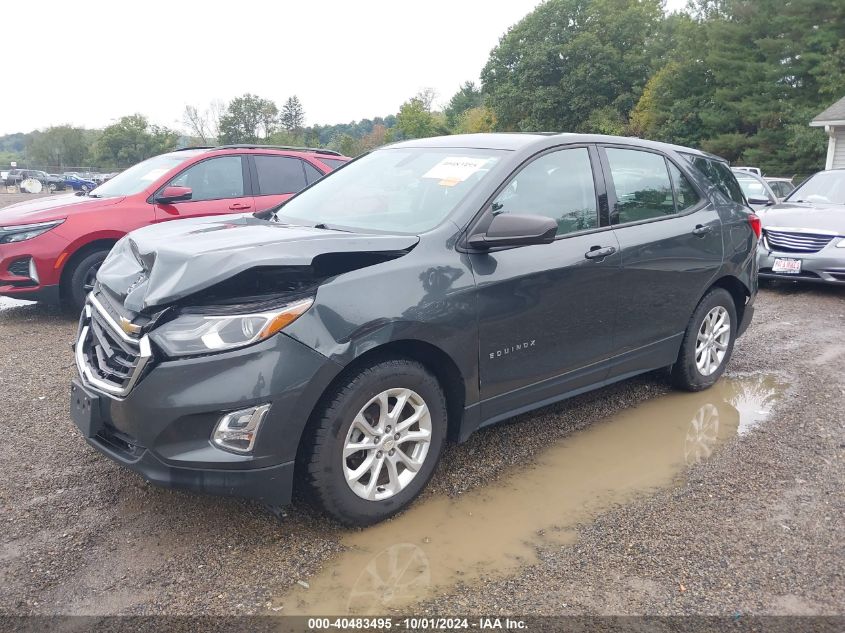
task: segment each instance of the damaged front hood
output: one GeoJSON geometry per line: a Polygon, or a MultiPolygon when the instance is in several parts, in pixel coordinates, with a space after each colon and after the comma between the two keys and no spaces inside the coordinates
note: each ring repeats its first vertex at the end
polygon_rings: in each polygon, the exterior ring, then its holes
{"type": "Polygon", "coordinates": [[[139,312],[155,306],[164,306],[220,283],[252,268],[311,266],[315,259],[323,255],[361,253],[381,254],[407,251],[417,244],[419,237],[410,235],[363,234],[281,224],[243,215],[173,221],[140,229],[122,238],[114,247],[99,270],[97,277],[99,283],[121,299],[128,310],[139,312]]]}

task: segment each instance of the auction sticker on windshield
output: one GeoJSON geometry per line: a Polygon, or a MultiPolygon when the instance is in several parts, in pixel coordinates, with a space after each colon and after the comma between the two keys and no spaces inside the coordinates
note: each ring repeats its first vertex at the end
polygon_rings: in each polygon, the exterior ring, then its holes
{"type": "Polygon", "coordinates": [[[473,174],[481,169],[491,159],[487,158],[456,156],[451,156],[443,159],[422,176],[424,178],[435,179],[452,184],[463,182],[473,174]]]}
{"type": "Polygon", "coordinates": [[[774,273],[797,274],[801,272],[802,260],[798,259],[782,258],[776,258],[771,269],[774,273]]]}

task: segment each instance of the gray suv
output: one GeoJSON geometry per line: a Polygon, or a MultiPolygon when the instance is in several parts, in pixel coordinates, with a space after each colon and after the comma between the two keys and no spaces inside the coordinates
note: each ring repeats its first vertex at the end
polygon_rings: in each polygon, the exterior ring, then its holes
{"type": "Polygon", "coordinates": [[[157,484],[254,498],[274,506],[288,503],[295,485],[326,511],[347,524],[366,525],[388,517],[410,504],[430,479],[447,440],[464,441],[477,429],[568,397],[661,367],[670,367],[672,383],[684,390],[701,390],[713,385],[724,371],[736,339],[750,323],[757,288],[755,258],[760,222],[750,213],[725,161],[695,150],[641,140],[594,135],[482,134],[407,141],[376,150],[345,165],[270,212],[183,220],[143,228],[120,239],[103,264],[81,317],[74,351],[80,377],[72,384],[71,407],[74,420],[91,446],[157,484]]]}

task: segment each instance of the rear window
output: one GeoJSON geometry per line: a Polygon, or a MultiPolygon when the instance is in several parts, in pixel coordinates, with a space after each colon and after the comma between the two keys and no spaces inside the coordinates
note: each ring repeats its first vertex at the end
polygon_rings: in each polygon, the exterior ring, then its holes
{"type": "Polygon", "coordinates": [[[306,185],[305,169],[302,160],[290,157],[265,155],[256,155],[254,159],[258,177],[260,194],[267,195],[295,193],[303,189],[306,185]]]}

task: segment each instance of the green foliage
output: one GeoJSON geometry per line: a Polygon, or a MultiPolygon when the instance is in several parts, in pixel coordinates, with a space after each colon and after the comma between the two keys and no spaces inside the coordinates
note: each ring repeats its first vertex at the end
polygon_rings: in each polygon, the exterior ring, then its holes
{"type": "Polygon", "coordinates": [[[484,106],[478,106],[466,110],[461,114],[454,129],[456,133],[474,133],[491,132],[495,129],[496,123],[496,116],[492,109],[484,106]]]}
{"type": "Polygon", "coordinates": [[[275,130],[279,113],[276,104],[271,100],[247,93],[232,100],[219,120],[219,141],[224,144],[247,143],[257,143],[273,134],[275,130]]]}
{"type": "Polygon", "coordinates": [[[143,115],[136,114],[123,117],[116,123],[105,128],[94,145],[95,160],[101,168],[125,168],[152,156],[172,150],[176,147],[179,136],[176,132],[156,125],[151,125],[143,115]]]}
{"type": "Polygon", "coordinates": [[[695,21],[677,15],[665,20],[664,29],[675,46],[666,49],[663,65],[650,79],[631,115],[630,132],[651,138],[702,147],[733,161],[758,166],[770,175],[812,172],[822,167],[826,141],[823,131],[807,127],[808,121],[828,105],[845,94],[845,5],[821,0],[793,0],[787,4],[777,0],[698,0],[694,6],[695,21]]]}
{"type": "Polygon", "coordinates": [[[458,127],[459,121],[462,115],[469,110],[480,107],[484,104],[484,99],[481,90],[471,81],[467,81],[461,87],[451,98],[444,110],[447,125],[451,129],[458,127]]]}
{"type": "Polygon", "coordinates": [[[600,128],[616,129],[625,124],[629,112],[639,97],[651,71],[650,46],[658,31],[663,17],[660,0],[549,0],[541,5],[506,33],[492,52],[481,76],[488,105],[496,112],[500,130],[590,131],[600,128]]]}
{"type": "Polygon", "coordinates": [[[61,171],[65,167],[77,167],[87,163],[91,145],[86,130],[68,125],[49,127],[44,132],[34,132],[30,137],[27,149],[29,157],[35,163],[56,168],[61,171]]]}
{"type": "Polygon", "coordinates": [[[440,113],[431,112],[431,106],[434,94],[429,91],[424,91],[413,97],[401,105],[396,120],[396,128],[401,137],[407,139],[424,138],[448,133],[445,117],[440,113]]]}
{"type": "Polygon", "coordinates": [[[301,130],[304,126],[305,118],[304,108],[296,95],[292,95],[284,104],[280,118],[280,123],[283,128],[289,132],[301,130]]]}

